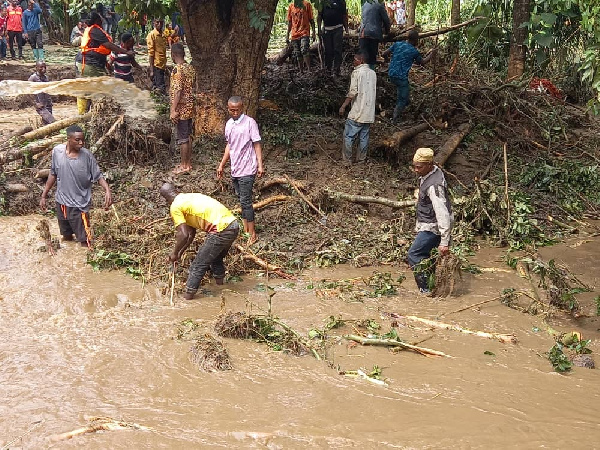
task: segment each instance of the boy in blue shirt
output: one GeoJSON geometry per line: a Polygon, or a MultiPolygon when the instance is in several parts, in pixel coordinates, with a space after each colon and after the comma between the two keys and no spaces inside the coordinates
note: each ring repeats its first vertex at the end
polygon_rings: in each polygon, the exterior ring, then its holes
{"type": "Polygon", "coordinates": [[[435,53],[434,48],[427,56],[423,57],[416,47],[417,47],[419,39],[419,33],[415,30],[409,31],[407,41],[399,41],[394,43],[383,55],[386,59],[389,55],[393,55],[389,65],[388,74],[390,81],[397,86],[397,99],[396,106],[393,113],[393,122],[397,122],[401,113],[410,102],[409,98],[410,94],[410,87],[408,79],[408,74],[414,62],[420,65],[428,63],[435,53]]]}
{"type": "Polygon", "coordinates": [[[23,37],[28,40],[33,50],[33,53],[36,61],[40,61],[44,60],[44,54],[42,34],[39,17],[42,13],[40,6],[32,0],[29,0],[27,9],[23,11],[22,15],[23,37]]]}

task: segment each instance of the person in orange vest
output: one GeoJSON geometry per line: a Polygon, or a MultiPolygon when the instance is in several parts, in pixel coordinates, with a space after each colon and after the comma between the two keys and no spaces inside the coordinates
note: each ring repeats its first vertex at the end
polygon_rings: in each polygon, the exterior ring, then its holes
{"type": "Polygon", "coordinates": [[[22,14],[23,12],[18,0],[11,0],[11,5],[9,5],[7,9],[8,13],[8,17],[6,25],[6,28],[9,40],[9,47],[12,59],[16,59],[16,56],[14,48],[14,41],[16,40],[18,48],[19,59],[23,59],[23,42],[22,34],[23,30],[22,21],[22,14]]]}
{"type": "MultiPolygon", "coordinates": [[[[107,58],[111,51],[117,54],[126,54],[130,56],[134,55],[133,51],[122,48],[112,42],[112,38],[102,29],[102,17],[96,12],[92,12],[89,21],[89,25],[85,30],[81,42],[81,50],[76,59],[76,65],[79,77],[97,77],[107,75],[106,67],[107,63],[107,58]]],[[[82,98],[78,98],[77,102],[79,114],[83,114],[88,110],[89,100],[82,98]]]]}

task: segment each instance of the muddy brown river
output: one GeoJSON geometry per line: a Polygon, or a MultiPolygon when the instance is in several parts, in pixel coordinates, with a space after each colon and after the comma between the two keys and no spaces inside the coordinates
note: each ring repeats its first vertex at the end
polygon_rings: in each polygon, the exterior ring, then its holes
{"type": "MultiPolygon", "coordinates": [[[[427,357],[411,352],[392,353],[384,348],[353,346],[341,337],[329,352],[336,369],[311,357],[295,357],[272,351],[257,343],[225,339],[234,368],[229,372],[201,373],[188,359],[189,342],[175,340],[177,324],[187,317],[199,320],[208,330],[221,309],[221,294],[227,309],[244,311],[248,300],[265,309],[268,294],[256,288],[266,279],[247,274],[242,282],[221,286],[207,285],[209,295],[189,303],[177,298],[174,307],[155,289],[118,272],[94,272],[85,262],[85,249],[67,244],[53,257],[37,250],[43,244],[34,229],[41,216],[0,217],[0,448],[52,448],[118,449],[157,448],[369,448],[600,448],[600,406],[599,371],[579,368],[565,376],[554,372],[544,353],[554,344],[540,317],[523,314],[496,302],[445,317],[444,313],[497,295],[504,287],[528,288],[524,281],[511,271],[466,274],[457,297],[442,300],[419,297],[409,277],[396,296],[351,303],[338,296],[318,295],[306,286],[319,279],[344,279],[371,275],[374,268],[339,267],[305,272],[293,285],[277,279],[268,282],[277,289],[272,303],[276,315],[303,334],[333,314],[348,318],[374,318],[387,330],[391,322],[381,312],[391,311],[455,323],[473,329],[515,334],[520,342],[514,345],[448,331],[432,331],[424,327],[399,326],[401,338],[415,342],[430,338],[421,345],[448,353],[454,358],[427,357]],[[106,416],[150,427],[155,431],[126,430],[91,433],[53,443],[50,437],[85,426],[89,416],[106,416]],[[337,370],[371,369],[375,364],[382,368],[387,386],[339,375],[337,370]]],[[[585,283],[600,286],[599,239],[580,236],[565,244],[541,250],[542,256],[566,263],[585,283]]],[[[600,323],[595,316],[577,320],[558,316],[552,324],[556,330],[580,330],[597,354],[600,323]]],[[[503,268],[500,249],[484,249],[472,261],[481,266],[503,268]]],[[[405,268],[384,266],[377,269],[397,275],[405,268]]],[[[591,315],[591,300],[598,292],[581,295],[591,315]]],[[[56,223],[51,221],[51,233],[58,235],[56,223]]]]}

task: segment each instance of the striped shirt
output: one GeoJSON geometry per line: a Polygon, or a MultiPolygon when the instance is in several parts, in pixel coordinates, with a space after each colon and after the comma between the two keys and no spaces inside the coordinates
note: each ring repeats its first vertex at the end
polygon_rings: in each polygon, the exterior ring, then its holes
{"type": "Polygon", "coordinates": [[[110,60],[113,64],[114,70],[114,77],[130,82],[134,81],[133,77],[132,68],[132,62],[135,61],[135,57],[125,54],[117,54],[113,52],[110,55],[110,60]]]}

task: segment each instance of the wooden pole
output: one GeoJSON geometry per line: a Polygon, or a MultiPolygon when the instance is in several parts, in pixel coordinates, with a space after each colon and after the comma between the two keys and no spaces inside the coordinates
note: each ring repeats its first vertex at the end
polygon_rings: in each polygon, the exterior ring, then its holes
{"type": "Polygon", "coordinates": [[[172,266],[171,281],[170,300],[170,306],[174,307],[174,294],[175,276],[177,263],[173,261],[172,266]]]}
{"type": "Polygon", "coordinates": [[[21,141],[29,141],[42,138],[53,134],[73,124],[86,122],[90,120],[92,116],[91,111],[83,115],[60,120],[39,128],[30,132],[26,133],[21,136],[21,141]]]}
{"type": "Polygon", "coordinates": [[[345,335],[344,338],[350,340],[357,342],[363,345],[389,346],[394,347],[400,347],[406,349],[412,350],[424,355],[447,357],[451,358],[451,356],[439,351],[413,345],[392,339],[369,338],[355,335],[345,335]]]}

